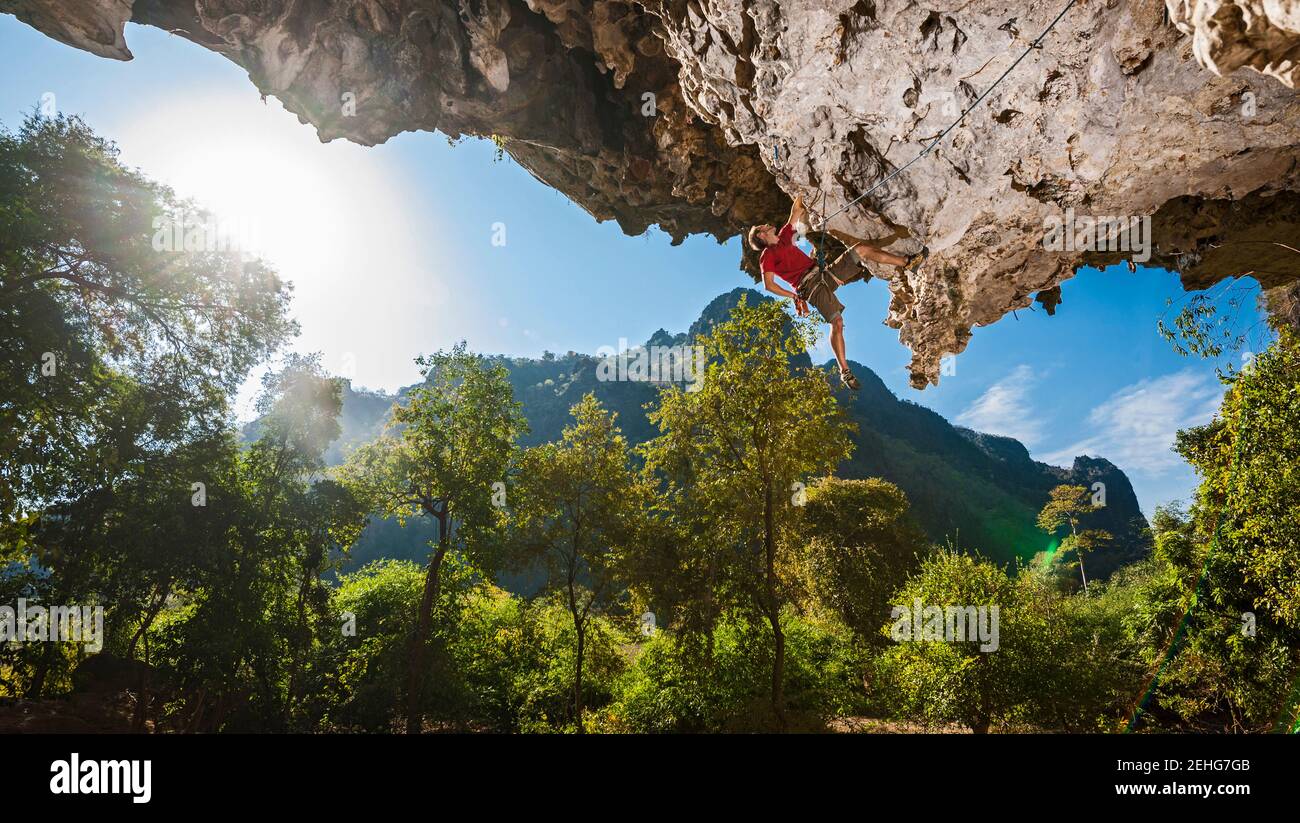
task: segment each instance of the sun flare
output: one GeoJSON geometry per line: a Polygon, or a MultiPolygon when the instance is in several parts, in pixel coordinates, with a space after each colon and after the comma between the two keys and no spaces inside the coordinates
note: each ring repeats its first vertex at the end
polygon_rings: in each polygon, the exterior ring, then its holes
{"type": "Polygon", "coordinates": [[[140,117],[122,140],[124,159],[141,166],[148,174],[163,181],[213,215],[222,228],[237,234],[245,250],[266,258],[289,279],[302,283],[325,274],[331,261],[350,256],[361,237],[347,218],[353,209],[337,168],[333,167],[311,130],[300,125],[271,98],[259,110],[244,103],[220,100],[196,102],[179,115],[173,109],[140,117]],[[186,140],[174,140],[175,122],[186,123],[186,140]]]}
{"type": "Polygon", "coordinates": [[[322,144],[311,127],[303,125],[273,97],[261,103],[255,95],[202,94],[163,108],[142,110],[114,131],[125,161],[211,214],[221,234],[238,239],[238,248],[263,258],[293,285],[293,315],[306,321],[292,347],[298,351],[321,351],[328,369],[360,380],[366,385],[394,388],[418,377],[406,353],[437,347],[424,319],[437,313],[447,289],[438,286],[444,269],[429,265],[428,246],[441,244],[439,216],[423,206],[419,195],[380,150],[340,140],[322,144]],[[357,331],[372,323],[388,327],[400,320],[405,333],[380,339],[357,331]]]}

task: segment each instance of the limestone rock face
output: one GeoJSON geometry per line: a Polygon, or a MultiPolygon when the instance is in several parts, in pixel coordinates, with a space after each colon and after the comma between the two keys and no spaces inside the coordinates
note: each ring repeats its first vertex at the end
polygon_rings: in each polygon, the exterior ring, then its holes
{"type": "Polygon", "coordinates": [[[1034,302],[1055,310],[1060,284],[1082,266],[1136,260],[1179,270],[1190,288],[1249,272],[1274,291],[1300,279],[1300,98],[1294,90],[1300,46],[1300,0],[1078,0],[1054,29],[977,108],[963,114],[1040,34],[1066,3],[980,0],[458,0],[188,0],[97,0],[73,4],[42,0],[0,0],[0,7],[63,42],[110,57],[128,58],[121,27],[127,20],[163,27],[234,59],[264,93],[275,95],[327,140],[341,137],[372,145],[406,129],[495,136],[517,161],[601,220],[614,219],[630,234],[657,223],[677,241],[694,232],[730,238],[755,222],[778,222],[798,194],[840,242],[866,238],[904,254],[928,245],[932,256],[917,273],[875,269],[892,291],[887,321],[913,351],[912,384],[937,383],[941,357],[963,350],[974,328],[1034,302]],[[1134,229],[1131,250],[1045,242],[1047,230],[1076,216],[1149,218],[1150,234],[1134,229]],[[911,160],[959,117],[962,123],[923,159],[855,205],[844,208],[891,171],[911,160]]]}
{"type": "Polygon", "coordinates": [[[10,13],[47,35],[59,41],[102,57],[124,60],[129,60],[132,56],[126,45],[123,28],[131,13],[132,0],[96,0],[84,3],[53,3],[46,0],[6,0],[0,3],[0,11],[10,13]]]}
{"type": "MultiPolygon", "coordinates": [[[[1044,226],[1069,215],[1152,217],[1153,261],[1183,271],[1190,285],[1206,285],[1228,275],[1260,270],[1280,273],[1258,276],[1270,285],[1300,274],[1300,258],[1258,240],[1300,238],[1300,216],[1293,193],[1300,183],[1300,105],[1293,90],[1255,73],[1218,78],[1191,61],[1191,42],[1165,22],[1164,3],[1077,3],[1044,41],[929,156],[828,224],[839,237],[894,241],[901,252],[928,245],[933,256],[916,276],[877,269],[894,294],[887,321],[913,350],[913,383],[937,381],[941,355],[962,351],[973,328],[1030,305],[1036,292],[1049,291],[1085,263],[1117,262],[1123,255],[1044,248],[1044,226]],[[1227,246],[1229,240],[1252,240],[1249,247],[1227,246]],[[1229,221],[1237,228],[1231,239],[1222,231],[1229,221]]],[[[1061,10],[1062,3],[938,2],[927,4],[862,0],[853,5],[765,0],[658,4],[670,54],[681,64],[682,91],[692,106],[736,143],[769,146],[762,155],[785,192],[802,194],[821,215],[834,214],[895,167],[912,159],[977,99],[1061,10]]]]}
{"type": "Polygon", "coordinates": [[[1196,0],[1166,0],[1170,18],[1180,31],[1193,36],[1194,52],[1201,64],[1222,75],[1243,66],[1247,66],[1277,78],[1293,89],[1300,80],[1300,3],[1290,0],[1196,0]]]}

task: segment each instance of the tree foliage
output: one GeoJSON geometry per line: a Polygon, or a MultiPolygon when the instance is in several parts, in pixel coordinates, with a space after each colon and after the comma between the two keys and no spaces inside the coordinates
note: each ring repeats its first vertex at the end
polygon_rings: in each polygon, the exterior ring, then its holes
{"type": "Polygon", "coordinates": [[[1049,500],[1040,512],[1037,519],[1038,527],[1047,533],[1054,533],[1067,526],[1069,530],[1058,548],[1058,553],[1063,555],[1073,551],[1077,559],[1084,591],[1089,590],[1084,560],[1087,553],[1109,544],[1113,538],[1110,533],[1102,529],[1084,529],[1080,527],[1085,517],[1100,510],[1101,506],[1093,503],[1085,486],[1061,485],[1051,489],[1049,500]]]}
{"type": "Polygon", "coordinates": [[[647,468],[661,484],[667,530],[685,539],[676,547],[681,554],[660,565],[663,581],[684,579],[682,587],[703,597],[676,601],[679,607],[706,611],[686,621],[710,637],[717,614],[735,608],[767,622],[772,637],[771,706],[778,724],[784,725],[784,635],[781,625],[782,607],[790,600],[792,584],[787,557],[797,540],[796,484],[829,472],[849,454],[848,425],[844,420],[822,371],[793,369],[789,359],[806,351],[813,341],[813,326],[792,320],[776,302],[752,307],[743,303],[696,344],[703,346],[710,362],[697,390],[666,389],[650,417],[662,433],[643,447],[647,468]]]}
{"type": "Polygon", "coordinates": [[[888,614],[892,597],[918,565],[928,546],[923,534],[910,517],[908,498],[894,485],[882,480],[847,480],[827,476],[809,486],[798,529],[802,550],[795,556],[796,572],[805,592],[804,599],[811,607],[829,612],[869,643],[880,644],[878,629],[881,617],[888,614]]]}
{"type": "Polygon", "coordinates": [[[618,576],[620,556],[635,537],[643,498],[629,460],[627,444],[615,424],[615,420],[590,393],[572,408],[573,425],[566,427],[560,441],[528,449],[520,456],[515,474],[516,489],[511,507],[519,563],[538,562],[547,570],[547,590],[559,592],[571,617],[574,642],[573,697],[574,725],[579,732],[583,732],[583,669],[588,629],[593,616],[622,596],[618,576]]]}
{"type": "Polygon", "coordinates": [[[411,662],[406,694],[408,734],[420,730],[422,691],[426,681],[424,663],[440,597],[442,563],[453,549],[470,568],[481,574],[492,574],[500,560],[495,550],[501,545],[492,535],[503,525],[504,508],[493,504],[493,484],[504,483],[516,440],[527,429],[502,367],[468,352],[463,342],[451,350],[417,360],[426,383],[411,391],[408,404],[394,408],[393,422],[398,431],[358,448],[343,471],[344,483],[381,516],[423,516],[438,523],[438,540],[429,553],[424,588],[411,641],[411,662]]]}

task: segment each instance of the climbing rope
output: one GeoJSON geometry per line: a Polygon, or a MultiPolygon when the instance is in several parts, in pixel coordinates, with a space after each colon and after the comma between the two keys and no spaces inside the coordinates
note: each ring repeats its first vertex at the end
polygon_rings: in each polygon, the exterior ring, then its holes
{"type": "MultiPolygon", "coordinates": [[[[1068,0],[1065,6],[1046,28],[994,82],[951,124],[945,129],[919,154],[910,161],[895,170],[838,210],[822,219],[820,223],[820,231],[824,240],[827,225],[830,220],[847,210],[899,175],[927,155],[943,141],[945,137],[964,121],[968,114],[981,104],[996,87],[1033,51],[1041,48],[1041,43],[1073,6],[1078,0],[1068,0]]],[[[819,243],[818,261],[824,266],[824,251],[819,243]]]]}

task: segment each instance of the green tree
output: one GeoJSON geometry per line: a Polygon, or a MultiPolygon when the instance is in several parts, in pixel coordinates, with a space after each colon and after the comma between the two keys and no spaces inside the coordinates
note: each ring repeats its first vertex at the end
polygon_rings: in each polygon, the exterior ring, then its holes
{"type": "Polygon", "coordinates": [[[173,673],[184,697],[182,727],[194,730],[289,730],[299,725],[306,696],[306,671],[320,635],[338,630],[329,611],[329,593],[321,574],[339,565],[364,524],[366,509],[345,486],[323,474],[323,452],[337,432],[340,383],[322,373],[317,357],[288,356],[283,367],[267,376],[258,406],[263,413],[257,439],[229,461],[205,466],[206,504],[191,508],[190,518],[206,523],[218,539],[197,560],[193,577],[172,587],[155,641],[151,662],[160,662],[173,673]]]}
{"type": "Polygon", "coordinates": [[[1127,624],[1140,641],[1157,680],[1138,717],[1143,723],[1208,730],[1255,731],[1293,727],[1300,718],[1300,707],[1286,703],[1300,670],[1300,496],[1296,482],[1300,466],[1300,340],[1295,332],[1282,328],[1277,339],[1247,367],[1225,378],[1228,388],[1216,418],[1208,424],[1178,433],[1176,448],[1196,469],[1202,480],[1189,513],[1166,507],[1152,520],[1155,539],[1154,565],[1140,588],[1139,604],[1127,624]]]}
{"type": "Polygon", "coordinates": [[[120,163],[116,148],[75,117],[44,118],[32,115],[17,132],[0,131],[0,397],[0,450],[8,458],[0,468],[0,518],[12,524],[26,522],[34,508],[78,486],[76,474],[92,470],[78,459],[105,387],[114,372],[132,377],[160,415],[189,415],[191,428],[204,427],[210,432],[225,426],[225,398],[241,384],[248,370],[296,331],[286,316],[290,289],[260,261],[218,251],[155,246],[158,227],[203,218],[203,212],[120,163]]]}
{"type": "MultiPolygon", "coordinates": [[[[110,646],[117,654],[133,657],[153,618],[176,587],[193,584],[204,561],[226,541],[218,522],[192,505],[192,483],[208,481],[236,461],[237,449],[228,431],[206,429],[181,407],[154,404],[155,388],[143,386],[124,374],[103,372],[92,405],[78,409],[76,448],[29,469],[43,477],[38,483],[47,486],[40,495],[22,502],[30,515],[18,520],[0,520],[0,562],[36,563],[47,572],[33,577],[24,596],[31,601],[105,606],[110,646]],[[57,476],[62,484],[54,487],[48,474],[57,476]]],[[[53,644],[37,644],[17,651],[23,660],[15,670],[25,680],[21,691],[34,698],[44,693],[51,676],[59,680],[63,666],[53,644]]]]}
{"type": "Polygon", "coordinates": [[[1141,669],[1114,665],[1121,646],[1099,633],[1098,608],[1087,608],[1093,598],[1063,595],[1046,575],[1027,570],[1013,576],[987,560],[944,547],[931,554],[895,596],[894,621],[882,627],[882,634],[896,640],[877,660],[877,689],[901,717],[918,719],[928,725],[959,722],[982,734],[996,728],[1094,729],[1114,720],[1122,690],[1141,669]],[[994,642],[973,638],[972,616],[978,619],[994,642]],[[950,635],[960,616],[964,621],[965,637],[950,635]],[[915,609],[919,603],[922,636],[915,636],[915,609]]]}
{"type": "Polygon", "coordinates": [[[1268,731],[1279,716],[1287,711],[1285,703],[1299,667],[1300,637],[1270,610],[1257,605],[1258,588],[1246,582],[1228,550],[1213,550],[1212,538],[1194,516],[1176,507],[1161,507],[1153,518],[1154,550],[1150,560],[1132,570],[1133,605],[1121,615],[1121,624],[1135,645],[1146,668],[1147,693],[1131,696],[1123,719],[1139,728],[1235,733],[1268,731]]]}
{"type": "MultiPolygon", "coordinates": [[[[763,653],[768,628],[764,619],[753,621],[734,609],[716,622],[712,666],[703,669],[669,629],[658,631],[639,646],[632,666],[620,677],[606,728],[613,731],[648,732],[751,732],[770,728],[766,710],[770,697],[770,662],[763,653]]],[[[783,629],[787,643],[787,685],[792,727],[802,730],[824,731],[827,719],[863,715],[867,708],[862,676],[867,665],[865,649],[842,624],[809,620],[788,609],[783,614],[783,629]]]]}
{"type": "Polygon", "coordinates": [[[1082,518],[1101,509],[1093,504],[1087,488],[1075,485],[1058,485],[1051,490],[1050,498],[1037,517],[1037,527],[1052,535],[1068,524],[1069,532],[1062,541],[1058,550],[1061,555],[1074,551],[1078,560],[1084,593],[1088,592],[1088,583],[1083,559],[1087,553],[1110,543],[1112,536],[1109,532],[1099,529],[1080,529],[1082,518]]]}
{"type": "Polygon", "coordinates": [[[325,468],[324,452],[341,432],[338,418],[342,408],[342,381],[325,375],[317,356],[288,355],[282,368],[265,375],[257,409],[261,413],[259,438],[245,452],[245,474],[255,492],[253,505],[262,515],[261,531],[269,533],[271,545],[266,570],[275,573],[292,597],[292,617],[283,624],[289,628],[288,675],[284,713],[287,720],[301,698],[302,671],[310,655],[315,634],[311,623],[328,624],[329,595],[321,574],[341,564],[347,549],[355,542],[366,522],[365,510],[350,490],[333,478],[321,476],[325,468]]]}
{"type": "Polygon", "coordinates": [[[499,564],[491,534],[502,525],[503,509],[493,503],[493,484],[505,482],[507,469],[517,439],[527,428],[502,365],[489,366],[482,358],[468,352],[463,342],[449,351],[418,359],[425,382],[410,392],[408,405],[394,407],[393,422],[400,429],[354,451],[343,471],[344,482],[381,517],[427,517],[438,525],[438,542],[431,549],[411,647],[405,711],[407,734],[421,731],[421,697],[425,680],[426,651],[433,628],[435,607],[439,600],[444,558],[455,547],[471,568],[488,574],[499,564]]]}
{"type": "Polygon", "coordinates": [[[583,665],[589,619],[621,594],[616,577],[619,553],[634,534],[638,508],[637,478],[630,467],[627,443],[615,424],[615,416],[605,410],[591,393],[571,408],[573,423],[564,429],[561,441],[525,450],[519,460],[511,510],[515,536],[521,548],[521,561],[540,559],[548,571],[547,588],[561,591],[571,617],[575,641],[572,685],[574,718],[578,733],[583,733],[583,665]]]}
{"type": "Polygon", "coordinates": [[[918,565],[928,546],[924,534],[909,515],[909,503],[901,489],[882,479],[850,480],[828,477],[820,479],[807,489],[806,501],[802,507],[798,534],[806,541],[797,557],[801,577],[810,602],[818,609],[832,613],[860,637],[874,644],[881,640],[878,630],[881,615],[888,614],[892,596],[918,565]]]}
{"type": "Polygon", "coordinates": [[[407,674],[410,638],[423,587],[424,570],[413,562],[383,559],[367,565],[353,574],[342,575],[330,592],[331,623],[338,629],[323,637],[312,666],[313,685],[309,692],[310,713],[325,731],[390,732],[393,727],[394,707],[401,703],[404,680],[407,674]],[[341,629],[347,622],[355,627],[355,634],[345,634],[341,629]]]}
{"type": "MultiPolygon", "coordinates": [[[[191,505],[192,484],[228,472],[237,455],[227,424],[228,398],[253,364],[278,347],[295,329],[286,316],[288,289],[263,263],[220,252],[154,247],[158,226],[199,210],[118,162],[117,149],[76,118],[31,116],[17,132],[0,132],[0,453],[0,559],[43,570],[26,594],[50,602],[106,605],[116,651],[132,655],[172,592],[194,584],[203,562],[225,538],[216,517],[204,517],[191,505]]],[[[44,643],[33,666],[18,665],[26,694],[42,695],[61,652],[44,643]]]]}
{"type": "Polygon", "coordinates": [[[1179,433],[1176,449],[1196,468],[1203,481],[1197,493],[1197,516],[1202,536],[1218,531],[1220,546],[1245,583],[1258,588],[1258,603],[1292,628],[1300,629],[1300,332],[1284,329],[1273,344],[1254,358],[1249,366],[1230,377],[1221,408],[1214,422],[1179,433]]]}
{"type": "Polygon", "coordinates": [[[710,361],[697,390],[666,389],[650,418],[662,433],[643,447],[647,468],[659,478],[670,515],[670,530],[702,538],[688,542],[689,549],[709,552],[705,559],[690,558],[667,581],[670,587],[683,576],[685,588],[700,589],[700,572],[705,573],[716,600],[727,607],[744,609],[768,622],[772,644],[770,703],[779,727],[787,726],[784,694],[785,640],[780,613],[792,594],[788,558],[795,540],[797,482],[828,473],[850,453],[849,427],[836,403],[824,372],[792,368],[790,359],[806,352],[816,336],[812,324],[792,321],[779,304],[772,302],[750,307],[742,302],[728,319],[699,340],[710,361]]]}

